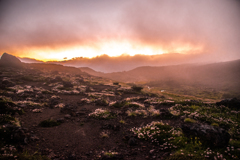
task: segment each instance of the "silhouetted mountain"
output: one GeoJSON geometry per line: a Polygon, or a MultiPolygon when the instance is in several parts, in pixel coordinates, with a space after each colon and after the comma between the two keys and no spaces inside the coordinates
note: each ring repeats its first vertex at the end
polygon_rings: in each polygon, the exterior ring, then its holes
{"type": "Polygon", "coordinates": [[[3,53],[3,55],[1,57],[0,62],[0,66],[4,66],[15,67],[22,67],[23,65],[20,60],[16,57],[7,53],[3,53]]]}

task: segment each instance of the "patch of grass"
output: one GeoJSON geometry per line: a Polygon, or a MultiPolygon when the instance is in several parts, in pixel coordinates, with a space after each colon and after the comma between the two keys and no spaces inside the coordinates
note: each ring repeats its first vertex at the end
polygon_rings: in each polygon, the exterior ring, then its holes
{"type": "Polygon", "coordinates": [[[39,123],[39,126],[42,127],[50,127],[59,126],[61,123],[54,120],[53,120],[47,119],[49,120],[45,120],[39,123]]]}
{"type": "Polygon", "coordinates": [[[126,111],[126,114],[129,116],[137,116],[137,115],[145,117],[145,118],[149,116],[151,117],[156,116],[160,116],[160,111],[154,108],[154,106],[150,106],[149,108],[136,109],[134,110],[130,109],[126,111]]]}
{"type": "Polygon", "coordinates": [[[36,152],[32,154],[30,154],[26,149],[24,152],[17,155],[17,159],[20,160],[51,160],[46,156],[38,154],[38,152],[36,152]]]}
{"type": "Polygon", "coordinates": [[[28,76],[23,76],[21,79],[25,81],[34,81],[34,77],[33,76],[27,75],[28,76]]]}
{"type": "Polygon", "coordinates": [[[236,148],[240,148],[240,140],[230,140],[229,145],[234,146],[236,148]]]}
{"type": "Polygon", "coordinates": [[[132,128],[131,130],[138,138],[142,139],[149,140],[155,144],[159,145],[164,144],[169,140],[171,139],[175,139],[174,137],[180,136],[181,132],[178,130],[176,130],[172,127],[167,124],[158,121],[158,122],[153,121],[153,122],[149,124],[144,127],[136,128],[132,128]]]}
{"type": "Polygon", "coordinates": [[[240,155],[240,151],[239,153],[238,149],[240,146],[240,140],[232,140],[230,141],[230,145],[225,148],[210,148],[209,146],[203,145],[204,143],[200,141],[200,139],[196,137],[195,138],[190,140],[186,137],[185,137],[181,131],[181,129],[171,127],[171,126],[162,122],[153,122],[145,126],[137,128],[132,128],[131,131],[140,139],[147,140],[155,144],[159,147],[160,150],[171,153],[169,157],[166,159],[171,160],[185,159],[190,160],[198,159],[196,160],[204,159],[214,159],[221,160],[226,159],[224,160],[237,159],[240,155]]]}
{"type": "Polygon", "coordinates": [[[137,116],[137,115],[134,111],[129,110],[125,112],[127,113],[126,114],[131,117],[133,116],[137,116]]]}
{"type": "Polygon", "coordinates": [[[194,120],[190,118],[185,118],[184,121],[186,123],[196,123],[196,120],[194,120]]]}
{"type": "Polygon", "coordinates": [[[14,121],[16,121],[16,119],[10,115],[4,115],[0,116],[0,124],[2,125],[3,124],[10,123],[14,121]]]}
{"type": "Polygon", "coordinates": [[[105,156],[111,159],[117,158],[114,156],[118,155],[118,152],[105,152],[104,155],[105,156]]]}
{"type": "Polygon", "coordinates": [[[98,99],[96,102],[97,105],[106,106],[109,104],[108,100],[101,98],[102,99],[98,99]]]}
{"type": "Polygon", "coordinates": [[[126,105],[127,105],[127,102],[125,101],[120,101],[122,102],[117,102],[111,105],[112,106],[116,108],[121,108],[126,105]]]}
{"type": "Polygon", "coordinates": [[[109,132],[105,131],[103,131],[102,133],[101,131],[100,137],[103,138],[109,138],[109,132]]]}
{"type": "Polygon", "coordinates": [[[121,119],[119,122],[119,123],[123,124],[127,123],[125,121],[121,119]]]}
{"type": "Polygon", "coordinates": [[[217,123],[213,123],[210,125],[214,126],[219,127],[219,124],[217,123]]]}
{"type": "Polygon", "coordinates": [[[88,115],[91,117],[92,117],[100,119],[110,119],[115,118],[115,115],[113,113],[106,109],[99,108],[97,109],[93,112],[88,115]]]}
{"type": "Polygon", "coordinates": [[[110,152],[105,152],[104,155],[109,157],[113,157],[113,154],[110,152]]]}
{"type": "Polygon", "coordinates": [[[142,110],[137,110],[131,111],[133,110],[127,110],[126,113],[128,116],[137,116],[138,115],[146,117],[148,116],[148,112],[146,110],[140,109],[142,110]]]}
{"type": "Polygon", "coordinates": [[[187,154],[184,155],[184,152],[182,155],[182,152],[178,152],[174,154],[167,158],[166,160],[208,160],[208,159],[200,155],[199,157],[199,155],[187,154]]]}
{"type": "Polygon", "coordinates": [[[143,104],[136,102],[129,102],[125,105],[128,106],[130,108],[145,108],[144,104],[143,104]]]}

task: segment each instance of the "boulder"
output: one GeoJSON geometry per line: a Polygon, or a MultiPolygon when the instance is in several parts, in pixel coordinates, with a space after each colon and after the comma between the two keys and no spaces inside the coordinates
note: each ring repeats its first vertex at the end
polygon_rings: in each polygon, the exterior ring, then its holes
{"type": "Polygon", "coordinates": [[[238,109],[239,111],[240,107],[240,100],[236,98],[231,98],[233,99],[225,99],[221,101],[216,103],[217,106],[219,106],[223,105],[232,109],[238,109]]]}
{"type": "Polygon", "coordinates": [[[0,66],[16,67],[22,67],[23,65],[23,64],[19,59],[12,55],[6,53],[2,53],[4,54],[1,56],[0,62],[0,66]]]}
{"type": "Polygon", "coordinates": [[[133,137],[132,137],[128,140],[128,144],[131,146],[133,146],[137,145],[136,139],[133,137]]]}
{"type": "Polygon", "coordinates": [[[5,133],[4,131],[2,135],[1,135],[7,143],[12,143],[23,144],[27,144],[28,138],[26,133],[26,129],[21,128],[11,124],[6,124],[4,125],[5,127],[5,133]]]}
{"type": "Polygon", "coordinates": [[[68,88],[72,88],[73,86],[73,84],[72,83],[67,81],[63,81],[62,83],[64,87],[68,88]]]}
{"type": "Polygon", "coordinates": [[[185,123],[181,125],[181,128],[183,132],[186,137],[195,139],[195,137],[198,137],[203,144],[214,147],[224,147],[228,145],[230,138],[230,134],[225,130],[219,127],[208,125],[199,124],[195,123],[187,124],[185,123]]]}
{"type": "Polygon", "coordinates": [[[2,87],[0,88],[11,87],[15,86],[15,83],[11,81],[6,79],[7,80],[3,80],[0,85],[2,87]]]}
{"type": "Polygon", "coordinates": [[[162,117],[167,118],[171,118],[172,116],[172,115],[169,111],[169,110],[165,108],[161,108],[160,111],[161,118],[162,117]]]}

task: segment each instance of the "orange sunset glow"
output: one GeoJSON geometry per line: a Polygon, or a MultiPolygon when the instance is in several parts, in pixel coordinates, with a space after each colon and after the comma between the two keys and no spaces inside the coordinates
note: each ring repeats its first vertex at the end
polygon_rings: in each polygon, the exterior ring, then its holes
{"type": "Polygon", "coordinates": [[[106,42],[94,47],[86,45],[87,46],[76,46],[64,48],[57,49],[29,49],[27,52],[30,54],[21,54],[20,58],[21,57],[30,57],[41,60],[46,61],[59,61],[63,60],[70,59],[77,57],[91,58],[103,55],[107,55],[111,57],[117,57],[123,55],[135,56],[136,55],[160,55],[164,53],[177,53],[186,54],[190,52],[193,53],[198,53],[203,51],[203,47],[201,46],[192,46],[188,44],[186,45],[182,45],[184,44],[168,49],[163,49],[160,47],[155,47],[144,45],[140,46],[136,45],[131,45],[131,43],[123,42],[106,42]]]}

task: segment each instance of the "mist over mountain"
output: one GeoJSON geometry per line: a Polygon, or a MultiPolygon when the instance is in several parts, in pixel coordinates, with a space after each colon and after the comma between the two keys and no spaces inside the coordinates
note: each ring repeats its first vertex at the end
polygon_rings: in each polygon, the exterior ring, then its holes
{"type": "MultiPolygon", "coordinates": [[[[108,73],[100,72],[96,71],[88,66],[92,66],[96,67],[100,70],[107,69],[109,66],[109,71],[113,70],[114,72],[119,66],[119,70],[123,62],[125,62],[123,68],[128,69],[135,66],[140,65],[140,63],[134,63],[130,63],[138,58],[139,62],[140,62],[141,58],[148,58],[152,56],[145,56],[137,55],[132,57],[131,61],[126,61],[122,60],[117,62],[118,59],[113,57],[105,56],[98,57],[94,59],[78,58],[62,62],[43,62],[28,58],[19,58],[24,62],[25,60],[24,66],[28,67],[27,63],[33,63],[29,65],[34,66],[38,68],[47,67],[58,71],[65,70],[71,72],[84,72],[91,75],[109,79],[120,82],[131,83],[135,83],[147,85],[151,87],[163,87],[165,86],[173,88],[185,88],[188,86],[199,88],[209,88],[239,93],[240,87],[239,81],[240,77],[240,60],[229,61],[225,62],[209,63],[208,64],[202,63],[190,63],[174,65],[156,66],[142,66],[126,71],[108,73]],[[100,60],[104,60],[109,59],[109,63],[100,60]],[[100,66],[94,65],[93,66],[94,62],[100,66]],[[77,66],[85,66],[83,67],[75,67],[77,66]],[[115,66],[114,61],[116,64],[115,66]],[[133,65],[126,65],[131,64],[133,65]]],[[[17,64],[20,64],[20,60],[13,56],[6,53],[1,58],[2,63],[0,64],[5,64],[13,66],[17,64]]],[[[151,65],[158,64],[152,61],[151,65]]],[[[150,64],[150,58],[149,61],[144,60],[150,64]]],[[[167,64],[166,62],[161,64],[167,64]]],[[[172,61],[168,62],[171,64],[172,61]]],[[[156,56],[153,57],[156,59],[156,56]]]]}
{"type": "Polygon", "coordinates": [[[100,76],[118,81],[133,83],[134,82],[143,82],[151,86],[159,86],[167,84],[171,86],[192,85],[190,86],[198,85],[196,86],[202,85],[203,87],[207,87],[219,89],[227,89],[231,90],[232,89],[237,90],[235,89],[240,89],[239,78],[240,80],[240,60],[234,60],[236,61],[221,62],[217,63],[205,64],[190,64],[176,65],[155,67],[151,66],[142,66],[126,72],[105,73],[97,72],[88,68],[79,68],[83,71],[96,76],[100,76]]]}
{"type": "Polygon", "coordinates": [[[115,72],[128,71],[141,66],[162,66],[173,65],[191,63],[210,63],[220,61],[215,59],[210,58],[208,58],[213,56],[210,54],[188,54],[170,53],[172,54],[150,55],[134,55],[136,56],[123,55],[116,57],[111,57],[107,55],[103,55],[92,58],[91,59],[87,58],[79,57],[64,61],[52,61],[47,63],[51,63],[60,64],[67,66],[80,67],[88,67],[96,71],[107,73],[115,72]]]}

